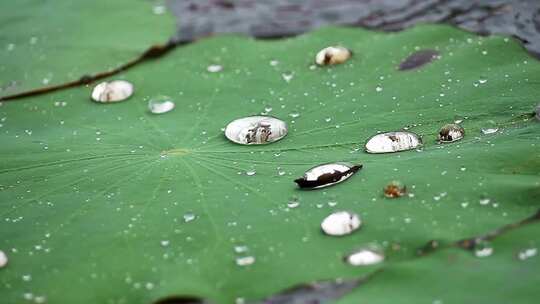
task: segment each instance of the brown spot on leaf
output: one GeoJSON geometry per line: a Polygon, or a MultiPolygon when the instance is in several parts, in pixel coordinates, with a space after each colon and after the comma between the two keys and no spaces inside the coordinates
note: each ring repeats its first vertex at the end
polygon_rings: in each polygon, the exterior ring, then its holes
{"type": "Polygon", "coordinates": [[[400,63],[398,70],[403,71],[409,70],[416,69],[438,58],[439,56],[439,52],[435,50],[429,49],[425,49],[413,53],[400,63]]]}

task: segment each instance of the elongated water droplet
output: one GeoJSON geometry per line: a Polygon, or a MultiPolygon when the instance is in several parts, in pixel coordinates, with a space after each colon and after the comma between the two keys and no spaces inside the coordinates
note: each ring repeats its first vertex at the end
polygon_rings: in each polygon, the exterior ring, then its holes
{"type": "Polygon", "coordinates": [[[6,254],[1,250],[0,251],[0,268],[2,268],[6,266],[8,262],[8,258],[6,254]]]}
{"type": "Polygon", "coordinates": [[[415,69],[427,64],[434,60],[439,58],[439,52],[435,50],[429,49],[421,50],[415,52],[411,54],[403,61],[399,64],[398,70],[403,71],[415,69]]]}
{"type": "Polygon", "coordinates": [[[207,67],[207,71],[211,73],[216,73],[222,71],[223,67],[222,66],[217,64],[212,64],[214,65],[210,65],[207,67]]]}
{"type": "Polygon", "coordinates": [[[288,131],[286,123],[274,117],[268,116],[251,116],[237,119],[228,124],[225,130],[225,136],[231,141],[240,144],[248,145],[253,144],[268,144],[279,140],[286,136],[288,131]]]}
{"type": "Polygon", "coordinates": [[[175,104],[169,96],[161,95],[151,98],[148,103],[148,107],[150,112],[155,114],[159,114],[166,113],[174,109],[175,105],[175,104]]]}
{"type": "Polygon", "coordinates": [[[119,102],[128,99],[132,95],[134,91],[134,87],[130,82],[122,80],[115,80],[108,82],[102,82],[95,86],[92,92],[91,96],[94,101],[102,103],[106,103],[119,102]]]}
{"type": "Polygon", "coordinates": [[[255,257],[251,256],[246,256],[244,257],[240,257],[236,258],[236,264],[239,266],[248,266],[253,264],[254,262],[255,264],[255,257]]]}
{"type": "Polygon", "coordinates": [[[368,248],[362,248],[352,253],[345,257],[345,261],[349,264],[353,266],[367,266],[377,264],[385,260],[384,254],[380,251],[376,249],[368,248]]]}
{"type": "Polygon", "coordinates": [[[282,73],[282,78],[288,83],[293,79],[294,75],[294,73],[292,72],[285,72],[287,73],[282,73]]]}
{"type": "Polygon", "coordinates": [[[331,46],[323,49],[317,53],[315,60],[316,64],[321,66],[328,65],[332,65],[344,63],[346,61],[350,58],[352,54],[351,51],[344,47],[340,46],[331,46]]]}
{"type": "Polygon", "coordinates": [[[252,169],[250,170],[248,170],[244,173],[248,176],[254,176],[256,174],[256,170],[252,169]]]}
{"type": "Polygon", "coordinates": [[[366,143],[365,148],[368,153],[389,153],[402,151],[409,150],[417,148],[423,144],[420,138],[417,134],[410,132],[405,132],[399,131],[397,132],[390,132],[379,134],[374,136],[366,143]]]}
{"type": "Polygon", "coordinates": [[[476,257],[487,257],[492,255],[493,253],[493,249],[488,241],[482,241],[475,244],[474,251],[474,253],[476,257]]]}
{"type": "Polygon", "coordinates": [[[517,256],[519,260],[525,260],[537,255],[537,249],[535,248],[527,248],[529,249],[525,249],[519,252],[517,256]]]}
{"type": "Polygon", "coordinates": [[[325,164],[314,167],[305,172],[304,176],[295,180],[300,188],[316,189],[331,186],[346,180],[362,168],[362,165],[353,165],[346,163],[328,163],[330,164],[325,164]]]}
{"type": "Polygon", "coordinates": [[[484,128],[480,130],[482,131],[481,132],[486,135],[496,133],[498,130],[498,128],[484,128]]]}
{"type": "Polygon", "coordinates": [[[446,124],[440,129],[438,137],[439,142],[443,143],[447,143],[457,141],[463,138],[464,136],[464,129],[460,126],[457,124],[446,124]]]}
{"type": "Polygon", "coordinates": [[[293,118],[298,118],[300,115],[300,113],[295,111],[296,112],[293,112],[289,113],[289,116],[293,118]]]}
{"type": "Polygon", "coordinates": [[[185,222],[187,223],[188,222],[195,220],[196,216],[194,213],[187,213],[183,215],[184,221],[185,222]]]}
{"type": "Polygon", "coordinates": [[[287,203],[287,207],[293,209],[293,208],[297,208],[300,204],[299,200],[297,199],[299,198],[294,197],[287,203]]]}
{"type": "Polygon", "coordinates": [[[360,217],[356,214],[351,212],[345,211],[339,211],[329,215],[322,221],[321,226],[322,229],[325,234],[335,236],[340,236],[349,234],[353,232],[359,228],[361,224],[360,217]]]}
{"type": "Polygon", "coordinates": [[[540,104],[538,104],[535,110],[535,116],[538,121],[540,121],[540,104]]]}
{"type": "Polygon", "coordinates": [[[388,184],[388,186],[387,184],[383,190],[384,196],[388,198],[397,198],[405,195],[407,192],[406,186],[405,186],[401,183],[397,181],[393,181],[388,184]]]}

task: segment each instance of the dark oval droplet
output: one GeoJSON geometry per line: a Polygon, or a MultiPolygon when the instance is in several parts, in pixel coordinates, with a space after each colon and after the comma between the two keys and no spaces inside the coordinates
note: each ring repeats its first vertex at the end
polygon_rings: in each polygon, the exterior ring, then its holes
{"type": "Polygon", "coordinates": [[[398,69],[402,71],[410,70],[418,68],[438,58],[439,52],[435,50],[430,49],[426,49],[415,52],[408,56],[405,60],[401,62],[398,69]]]}
{"type": "Polygon", "coordinates": [[[343,163],[331,163],[329,164],[325,164],[311,168],[305,173],[303,177],[295,180],[300,188],[309,189],[314,189],[321,188],[333,185],[343,181],[347,179],[361,169],[363,165],[351,165],[343,163]]]}
{"type": "Polygon", "coordinates": [[[207,303],[207,302],[199,298],[191,296],[170,296],[168,297],[162,298],[154,302],[154,304],[200,304],[207,303]]]}

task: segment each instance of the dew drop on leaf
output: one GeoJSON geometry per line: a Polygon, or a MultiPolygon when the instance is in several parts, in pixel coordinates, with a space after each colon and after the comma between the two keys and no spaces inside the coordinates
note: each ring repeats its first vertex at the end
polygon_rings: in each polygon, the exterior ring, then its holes
{"type": "Polygon", "coordinates": [[[316,64],[321,66],[328,65],[332,65],[344,63],[346,61],[350,58],[352,54],[351,51],[344,47],[340,46],[331,46],[323,49],[318,52],[315,59],[316,64]]]}
{"type": "Polygon", "coordinates": [[[474,249],[474,253],[476,257],[481,257],[479,258],[487,257],[491,256],[493,253],[493,249],[490,244],[491,243],[484,241],[482,241],[475,245],[474,249]]]}
{"type": "Polygon", "coordinates": [[[284,72],[286,73],[282,73],[282,75],[281,75],[284,80],[288,83],[293,79],[294,75],[294,73],[292,72],[284,72]]]}
{"type": "Polygon", "coordinates": [[[346,163],[328,163],[330,164],[325,164],[314,167],[305,172],[304,176],[295,180],[300,188],[315,189],[331,186],[344,181],[360,170],[363,165],[354,165],[346,163]]]}
{"type": "Polygon", "coordinates": [[[216,73],[222,71],[223,67],[221,65],[213,64],[214,65],[210,65],[207,67],[207,71],[211,73],[216,73]]]}
{"type": "Polygon", "coordinates": [[[435,50],[429,49],[420,50],[413,53],[400,63],[398,70],[403,71],[415,69],[420,67],[426,64],[431,62],[439,57],[439,52],[435,50]]]}
{"type": "Polygon", "coordinates": [[[243,257],[237,257],[236,260],[236,264],[239,266],[248,266],[253,264],[254,262],[255,264],[255,257],[251,256],[245,256],[243,257]]]}
{"type": "Polygon", "coordinates": [[[482,198],[479,200],[479,204],[482,205],[488,205],[490,203],[490,199],[488,198],[482,198]]]}
{"type": "Polygon", "coordinates": [[[345,211],[339,211],[329,215],[322,221],[321,226],[322,229],[325,234],[333,236],[340,236],[349,234],[353,232],[359,228],[361,224],[360,217],[356,214],[351,212],[345,211]]]}
{"type": "MultiPolygon", "coordinates": [[[[295,111],[295,112],[288,113],[290,114],[288,115],[292,118],[298,118],[300,115],[300,113],[295,111]]],[[[540,109],[540,104],[539,107],[540,109]]]]}
{"type": "Polygon", "coordinates": [[[299,207],[300,203],[297,197],[293,197],[287,204],[287,207],[293,209],[299,207]]]}
{"type": "Polygon", "coordinates": [[[399,131],[397,132],[392,132],[382,133],[374,136],[366,143],[365,148],[368,153],[389,153],[402,151],[409,150],[417,148],[423,144],[420,138],[417,134],[410,132],[405,132],[399,131]]]}
{"type": "Polygon", "coordinates": [[[379,250],[368,248],[362,248],[352,253],[345,257],[345,261],[349,264],[353,266],[367,266],[377,264],[381,262],[385,259],[384,255],[379,250]]]}
{"type": "Polygon", "coordinates": [[[95,86],[92,92],[91,96],[94,101],[102,103],[107,103],[118,102],[123,101],[127,99],[132,95],[134,91],[134,87],[130,82],[123,80],[116,80],[108,82],[102,82],[95,86]]]}
{"type": "Polygon", "coordinates": [[[0,251],[0,268],[2,268],[6,266],[8,262],[8,258],[6,254],[1,250],[0,251]]]}
{"type": "Polygon", "coordinates": [[[463,138],[464,136],[464,129],[460,126],[457,124],[446,124],[440,129],[438,137],[439,142],[443,143],[447,143],[457,141],[463,138]]]}
{"type": "Polygon", "coordinates": [[[240,144],[248,145],[253,144],[268,144],[279,140],[286,136],[288,131],[286,123],[281,120],[274,117],[266,116],[251,116],[237,119],[229,123],[225,129],[225,136],[231,141],[240,144]]]}
{"type": "Polygon", "coordinates": [[[161,114],[166,113],[174,109],[175,105],[175,104],[169,96],[161,95],[149,99],[148,103],[148,107],[150,112],[154,114],[161,114]]]}
{"type": "Polygon", "coordinates": [[[185,223],[190,222],[194,220],[195,220],[196,216],[194,213],[189,212],[189,213],[184,214],[183,217],[185,223]]]}
{"type": "Polygon", "coordinates": [[[538,104],[535,110],[535,116],[538,121],[540,121],[540,104],[538,104]]]}
{"type": "Polygon", "coordinates": [[[498,130],[498,128],[484,128],[480,130],[482,131],[481,132],[486,135],[493,134],[497,132],[498,130]]]}
{"type": "Polygon", "coordinates": [[[535,248],[528,248],[518,252],[517,256],[519,260],[526,260],[532,257],[537,255],[537,249],[535,248]]]}
{"type": "Polygon", "coordinates": [[[253,170],[249,170],[244,173],[248,176],[254,176],[256,174],[256,170],[252,169],[253,170]]]}

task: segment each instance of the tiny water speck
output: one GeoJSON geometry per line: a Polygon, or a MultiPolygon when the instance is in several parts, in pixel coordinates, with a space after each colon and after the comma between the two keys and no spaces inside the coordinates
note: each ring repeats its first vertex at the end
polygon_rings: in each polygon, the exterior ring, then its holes
{"type": "Polygon", "coordinates": [[[537,249],[535,248],[527,248],[529,249],[525,249],[519,252],[517,256],[519,260],[526,260],[532,257],[537,255],[537,249]]]}
{"type": "Polygon", "coordinates": [[[183,215],[184,222],[190,222],[194,220],[195,220],[196,216],[194,213],[187,213],[183,215]]]}
{"type": "Polygon", "coordinates": [[[324,219],[321,224],[321,228],[324,233],[328,235],[335,236],[340,236],[349,234],[353,232],[358,229],[361,225],[361,221],[359,215],[355,213],[347,211],[339,211],[331,214],[324,219]]]}

